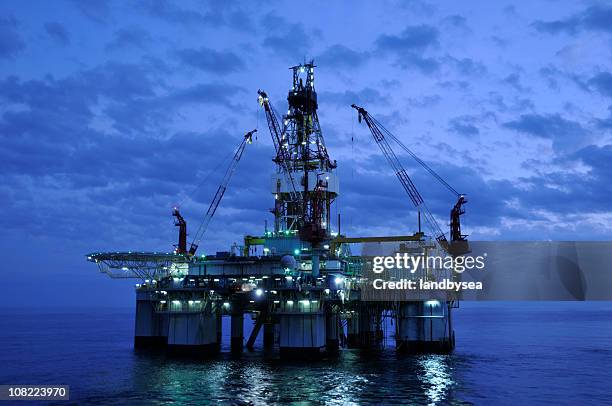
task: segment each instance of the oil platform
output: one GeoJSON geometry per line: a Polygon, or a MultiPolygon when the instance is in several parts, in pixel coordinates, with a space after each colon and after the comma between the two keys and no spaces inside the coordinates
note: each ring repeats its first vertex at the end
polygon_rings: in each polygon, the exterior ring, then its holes
{"type": "Polygon", "coordinates": [[[393,319],[395,344],[398,351],[419,352],[450,352],[455,344],[451,312],[457,303],[454,299],[368,301],[362,295],[367,256],[351,254],[351,244],[374,242],[400,242],[402,246],[432,244],[447,252],[466,252],[466,236],[461,234],[460,219],[466,200],[386,129],[362,107],[355,106],[360,122],[364,121],[419,214],[419,230],[410,235],[375,237],[348,237],[340,233],[340,218],[331,219],[331,208],[339,193],[339,180],[336,173],[337,163],[330,159],[317,114],[318,104],[314,81],[315,65],[311,62],[292,67],[292,85],[287,97],[289,111],[281,117],[274,109],[266,92],[258,90],[258,99],[265,114],[275,149],[275,172],[271,175],[270,188],[274,202],[274,229],[257,236],[246,235],[243,245],[209,256],[196,252],[236,168],[255,131],[248,132],[239,144],[202,222],[194,235],[192,243],[187,247],[187,223],[176,207],[172,213],[179,231],[178,243],[172,253],[118,252],[88,254],[86,259],[97,264],[100,270],[114,278],[137,278],[134,347],[164,347],[170,352],[186,352],[197,355],[214,353],[220,350],[223,317],[231,317],[231,349],[238,352],[251,347],[263,329],[263,347],[277,348],[282,356],[334,354],[340,347],[357,348],[379,348],[383,342],[383,326],[387,318],[393,319]],[[447,239],[393,150],[391,142],[396,143],[459,198],[450,214],[450,233],[447,239]],[[244,336],[244,315],[250,315],[255,322],[249,338],[244,336]],[[421,216],[428,228],[428,237],[420,229],[421,216]]]}

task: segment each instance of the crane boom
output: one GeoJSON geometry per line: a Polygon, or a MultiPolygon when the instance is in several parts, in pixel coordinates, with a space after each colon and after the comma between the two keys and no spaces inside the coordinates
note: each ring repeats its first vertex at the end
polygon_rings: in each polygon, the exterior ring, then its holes
{"type": "Polygon", "coordinates": [[[189,255],[193,256],[196,252],[202,237],[206,231],[210,222],[216,211],[222,199],[233,174],[242,156],[244,150],[247,143],[252,143],[252,136],[257,131],[256,129],[246,134],[236,150],[233,157],[215,194],[209,206],[205,216],[195,235],[195,236],[189,250],[189,255]]]}
{"type": "Polygon", "coordinates": [[[447,250],[449,245],[446,236],[427,207],[421,195],[390,146],[385,136],[381,130],[380,125],[364,108],[354,105],[350,106],[354,108],[358,111],[359,117],[359,121],[365,121],[373,137],[391,166],[404,189],[406,191],[415,207],[423,214],[426,224],[438,243],[443,249],[447,250]]]}
{"type": "Polygon", "coordinates": [[[260,105],[264,108],[269,129],[276,150],[276,154],[275,162],[280,165],[287,180],[290,186],[290,190],[289,192],[292,200],[299,201],[300,199],[289,163],[291,160],[287,150],[283,144],[283,131],[280,126],[278,120],[277,115],[269,101],[267,94],[263,90],[258,90],[259,100],[260,105]]]}

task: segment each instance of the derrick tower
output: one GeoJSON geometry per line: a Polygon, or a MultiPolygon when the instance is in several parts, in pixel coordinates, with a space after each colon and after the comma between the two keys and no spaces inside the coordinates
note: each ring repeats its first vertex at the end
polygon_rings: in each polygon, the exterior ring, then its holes
{"type": "Polygon", "coordinates": [[[338,195],[338,181],[335,174],[336,162],[330,160],[319,123],[317,111],[318,106],[314,80],[315,64],[311,62],[291,67],[292,75],[292,86],[288,93],[288,111],[282,118],[282,126],[274,125],[276,115],[265,93],[260,91],[260,102],[265,108],[269,126],[274,140],[277,154],[273,160],[276,164],[276,171],[272,177],[272,192],[275,198],[275,205],[271,212],[275,215],[274,229],[275,233],[299,233],[300,238],[316,245],[330,236],[330,211],[332,203],[338,195]]]}

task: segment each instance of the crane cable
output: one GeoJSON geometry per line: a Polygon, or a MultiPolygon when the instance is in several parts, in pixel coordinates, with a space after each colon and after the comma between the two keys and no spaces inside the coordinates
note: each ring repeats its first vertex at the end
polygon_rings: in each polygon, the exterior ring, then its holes
{"type": "Polygon", "coordinates": [[[370,115],[370,117],[375,123],[385,134],[387,136],[394,141],[416,161],[452,193],[457,196],[461,196],[462,195],[458,192],[428,165],[423,161],[395,136],[380,123],[374,117],[370,115]]]}

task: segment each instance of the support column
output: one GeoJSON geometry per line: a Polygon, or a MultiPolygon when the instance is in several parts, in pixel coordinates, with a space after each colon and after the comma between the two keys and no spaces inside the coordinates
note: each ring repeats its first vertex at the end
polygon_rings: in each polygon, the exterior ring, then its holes
{"type": "Polygon", "coordinates": [[[397,350],[401,352],[420,353],[424,352],[431,353],[446,353],[451,352],[454,348],[454,333],[450,316],[451,308],[448,303],[435,300],[430,301],[408,302],[401,304],[396,319],[397,323],[396,346],[397,350]]]}
{"type": "Polygon", "coordinates": [[[296,312],[294,313],[287,313],[279,315],[280,321],[280,352],[281,356],[296,357],[308,357],[321,355],[325,353],[326,337],[326,318],[324,312],[296,312]]]}
{"type": "Polygon", "coordinates": [[[257,318],[252,330],[249,338],[246,345],[249,350],[253,350],[254,344],[258,334],[263,324],[264,318],[263,314],[260,313],[257,318]]]}
{"type": "Polygon", "coordinates": [[[149,292],[137,292],[135,323],[134,348],[152,348],[165,346],[167,342],[167,318],[162,314],[156,313],[156,301],[149,299],[149,292]]]}
{"type": "Polygon", "coordinates": [[[347,319],[347,348],[359,348],[359,313],[352,313],[350,318],[347,319]]]}
{"type": "Polygon", "coordinates": [[[264,326],[263,337],[263,342],[264,348],[271,348],[274,346],[275,330],[275,326],[272,320],[268,317],[264,323],[263,328],[264,326]]]}
{"type": "Polygon", "coordinates": [[[328,309],[326,316],[326,350],[329,352],[336,352],[339,350],[340,338],[340,319],[338,314],[333,312],[331,309],[328,309]]]}
{"type": "Polygon", "coordinates": [[[244,315],[241,311],[239,312],[232,313],[231,318],[231,352],[241,352],[243,348],[244,332],[244,315]]]}
{"type": "Polygon", "coordinates": [[[380,310],[377,306],[367,302],[362,304],[359,314],[359,346],[362,348],[367,348],[369,349],[382,347],[383,335],[380,310]]]}
{"type": "Polygon", "coordinates": [[[168,348],[171,353],[195,355],[205,355],[217,353],[220,347],[217,334],[218,318],[216,313],[209,308],[198,312],[169,312],[168,348]]]}
{"type": "Polygon", "coordinates": [[[217,310],[216,317],[216,324],[217,342],[219,346],[221,345],[222,341],[222,327],[223,317],[221,312],[217,310]]]}

